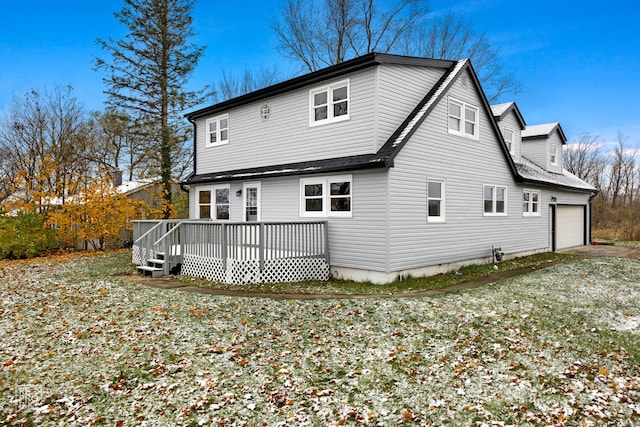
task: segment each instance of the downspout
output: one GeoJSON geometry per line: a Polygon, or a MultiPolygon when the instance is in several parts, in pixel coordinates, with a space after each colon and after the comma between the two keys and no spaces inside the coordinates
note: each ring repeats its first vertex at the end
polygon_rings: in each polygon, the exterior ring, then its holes
{"type": "MultiPolygon", "coordinates": [[[[196,157],[197,153],[196,146],[196,124],[194,120],[193,120],[189,117],[187,117],[188,121],[192,124],[193,128],[193,171],[186,179],[188,180],[194,176],[196,175],[196,157]]],[[[182,181],[180,184],[180,189],[185,192],[189,194],[189,189],[185,187],[185,185],[182,181]]]]}
{"type": "Polygon", "coordinates": [[[593,192],[589,198],[588,204],[589,212],[588,220],[589,222],[589,226],[587,236],[588,240],[587,244],[590,245],[592,244],[592,201],[596,196],[598,194],[597,192],[593,192]]]}

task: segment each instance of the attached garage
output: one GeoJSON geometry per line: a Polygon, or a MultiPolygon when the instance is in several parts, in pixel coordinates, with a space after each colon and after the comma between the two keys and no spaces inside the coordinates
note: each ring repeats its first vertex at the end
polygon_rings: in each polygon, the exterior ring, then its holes
{"type": "Polygon", "coordinates": [[[566,248],[585,245],[585,205],[558,205],[556,210],[555,237],[556,235],[555,250],[566,248]]]}

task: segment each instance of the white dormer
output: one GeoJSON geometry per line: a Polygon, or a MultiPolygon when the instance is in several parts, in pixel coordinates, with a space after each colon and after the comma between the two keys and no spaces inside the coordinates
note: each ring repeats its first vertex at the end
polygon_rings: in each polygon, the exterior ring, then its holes
{"type": "Polygon", "coordinates": [[[492,114],[497,122],[506,145],[511,155],[515,162],[519,162],[521,158],[521,148],[522,142],[521,133],[526,128],[526,124],[515,102],[510,102],[491,106],[492,114]]]}
{"type": "Polygon", "coordinates": [[[566,144],[566,138],[559,122],[550,123],[530,126],[527,126],[522,132],[522,154],[530,160],[549,171],[556,173],[562,173],[563,168],[562,161],[562,146],[566,144]]]}

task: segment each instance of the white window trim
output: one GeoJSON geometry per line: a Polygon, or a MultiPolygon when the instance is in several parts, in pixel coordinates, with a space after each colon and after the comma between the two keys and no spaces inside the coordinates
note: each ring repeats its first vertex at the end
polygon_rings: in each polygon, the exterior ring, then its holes
{"type": "Polygon", "coordinates": [[[550,153],[550,164],[555,167],[559,165],[559,151],[560,151],[557,144],[553,143],[551,144],[550,153]]]}
{"type": "MultiPolygon", "coordinates": [[[[350,118],[351,107],[350,86],[350,79],[342,80],[332,84],[320,87],[314,88],[309,91],[309,126],[311,127],[331,123],[349,120],[350,118]],[[345,86],[347,89],[347,114],[335,117],[334,114],[333,103],[333,90],[345,86]],[[315,120],[314,95],[323,92],[327,92],[327,119],[315,120]]],[[[339,100],[342,102],[346,100],[339,100]]]]}
{"type": "Polygon", "coordinates": [[[325,217],[348,218],[352,218],[353,206],[353,182],[352,175],[339,175],[335,176],[320,177],[308,178],[300,178],[300,203],[299,207],[300,211],[300,217],[325,217]],[[331,211],[330,206],[331,201],[330,188],[331,183],[340,182],[346,182],[350,182],[350,211],[331,211]],[[322,211],[306,211],[305,186],[312,184],[322,184],[322,211]]]}
{"type": "Polygon", "coordinates": [[[523,217],[537,217],[541,216],[541,199],[542,195],[540,190],[523,189],[523,193],[529,193],[529,200],[527,203],[527,211],[524,210],[524,205],[525,201],[523,196],[523,217]],[[538,194],[538,208],[537,212],[532,212],[533,202],[533,194],[538,194]]]}
{"type": "Polygon", "coordinates": [[[242,207],[242,214],[243,222],[248,222],[246,219],[246,215],[247,201],[246,197],[248,188],[257,188],[257,217],[256,221],[258,222],[261,221],[261,213],[262,209],[261,204],[261,184],[260,180],[255,182],[244,182],[242,190],[242,198],[243,202],[242,207]]]}
{"type": "Polygon", "coordinates": [[[218,221],[229,221],[231,218],[231,196],[230,187],[229,183],[224,185],[204,186],[197,189],[196,197],[197,209],[198,218],[203,219],[212,219],[218,221]],[[227,189],[229,192],[229,219],[218,219],[217,216],[216,190],[220,189],[227,189]],[[202,191],[211,191],[210,214],[210,218],[200,218],[200,206],[204,206],[199,203],[199,193],[202,191]]]}
{"type": "Polygon", "coordinates": [[[508,206],[508,187],[503,185],[483,184],[482,193],[482,208],[483,216],[507,216],[508,206]],[[487,213],[484,209],[484,202],[485,200],[484,195],[486,187],[491,187],[495,190],[493,191],[492,208],[492,212],[487,213]],[[504,188],[504,212],[496,212],[497,200],[497,188],[504,188]]]}
{"type": "Polygon", "coordinates": [[[515,132],[513,129],[505,127],[503,131],[503,137],[508,148],[510,153],[514,153],[515,149],[515,132]],[[508,140],[506,136],[508,132],[510,132],[513,139],[509,140],[508,140]]]}
{"type": "Polygon", "coordinates": [[[220,146],[229,144],[229,135],[230,137],[229,128],[230,128],[229,115],[228,114],[224,114],[219,116],[208,118],[205,123],[205,148],[220,146]],[[216,121],[216,143],[210,143],[209,123],[216,121]],[[227,135],[227,139],[222,141],[221,137],[220,120],[227,119],[227,129],[226,127],[227,135]]]}
{"type": "Polygon", "coordinates": [[[478,107],[460,100],[448,96],[446,120],[447,120],[446,124],[449,134],[455,135],[474,140],[479,140],[480,117],[480,111],[478,107]],[[449,127],[450,112],[450,104],[454,104],[460,106],[461,110],[461,116],[459,119],[461,122],[459,131],[454,130],[449,127]],[[465,125],[466,121],[465,116],[465,109],[470,109],[475,110],[475,116],[476,120],[474,123],[475,134],[469,134],[465,132],[465,125]]]}
{"type": "Polygon", "coordinates": [[[445,210],[446,205],[445,180],[443,179],[431,178],[427,178],[427,223],[446,223],[445,210]],[[441,198],[434,198],[430,197],[428,189],[429,189],[429,182],[437,182],[441,184],[441,198]],[[429,216],[429,201],[432,199],[440,201],[440,216],[429,216]]]}

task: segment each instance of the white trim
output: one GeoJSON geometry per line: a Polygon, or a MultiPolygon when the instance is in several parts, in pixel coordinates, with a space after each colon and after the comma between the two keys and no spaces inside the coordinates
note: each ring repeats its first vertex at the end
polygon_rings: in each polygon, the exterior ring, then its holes
{"type": "Polygon", "coordinates": [[[508,187],[503,185],[483,184],[482,191],[482,208],[483,216],[507,216],[508,197],[508,187]],[[485,189],[488,187],[493,188],[492,195],[492,208],[491,212],[485,212],[485,205],[485,189]],[[504,212],[497,212],[497,191],[498,187],[504,189],[504,212]]]}
{"type": "Polygon", "coordinates": [[[505,127],[503,130],[503,137],[508,148],[510,153],[513,154],[515,150],[515,132],[513,129],[505,127]],[[511,133],[511,140],[507,140],[507,132],[511,133]]]}
{"type": "Polygon", "coordinates": [[[300,217],[334,217],[351,218],[353,210],[353,177],[350,175],[341,175],[307,178],[300,178],[300,198],[299,213],[300,217]],[[332,197],[330,193],[332,183],[337,183],[340,182],[349,182],[349,195],[340,195],[332,198],[340,199],[345,198],[349,198],[349,211],[331,211],[331,203],[332,197]],[[316,211],[306,211],[306,200],[315,200],[313,199],[322,201],[322,210],[316,211]],[[321,185],[321,195],[317,196],[306,196],[305,191],[307,185],[321,185]]]}
{"type": "Polygon", "coordinates": [[[348,120],[350,119],[351,106],[350,91],[350,80],[346,79],[327,85],[321,87],[317,87],[309,90],[309,127],[330,123],[348,120]],[[347,105],[347,111],[345,115],[334,116],[334,105],[345,101],[347,105]],[[327,117],[316,121],[315,114],[315,110],[317,106],[319,107],[326,106],[327,111],[326,112],[327,117]],[[343,87],[346,87],[346,98],[335,101],[333,100],[334,91],[343,87]],[[321,94],[326,92],[326,103],[315,105],[315,95],[321,94]]]}
{"type": "Polygon", "coordinates": [[[542,195],[540,190],[525,189],[523,191],[523,217],[541,217],[541,201],[542,195]],[[532,211],[533,203],[533,194],[537,194],[538,198],[537,203],[538,208],[536,213],[532,211]],[[528,193],[530,197],[528,201],[524,200],[524,193],[528,193]],[[527,207],[527,210],[525,210],[525,203],[527,207]]]}
{"type": "Polygon", "coordinates": [[[479,140],[479,119],[480,111],[478,107],[452,97],[448,97],[447,110],[447,125],[448,133],[470,139],[479,140]],[[452,104],[458,106],[460,109],[460,116],[451,115],[450,108],[452,104]],[[475,116],[475,120],[471,121],[466,118],[466,110],[474,111],[475,116]],[[470,134],[466,132],[466,124],[471,122],[474,126],[474,132],[470,134]],[[458,129],[451,129],[451,119],[458,121],[458,129]]]}
{"type": "Polygon", "coordinates": [[[446,206],[445,181],[444,179],[432,178],[427,178],[427,223],[446,223],[445,210],[446,206]],[[440,201],[440,216],[429,216],[429,202],[431,199],[440,201]],[[429,182],[440,183],[440,190],[441,194],[440,198],[430,197],[429,192],[429,182]]]}
{"type": "Polygon", "coordinates": [[[558,144],[554,143],[552,143],[550,149],[550,158],[549,156],[550,161],[550,165],[556,167],[559,165],[559,159],[560,155],[559,153],[560,151],[558,147],[558,144]]]}
{"type": "Polygon", "coordinates": [[[242,222],[249,222],[246,217],[247,200],[248,188],[256,188],[257,190],[256,205],[257,203],[257,222],[261,221],[261,213],[262,209],[261,198],[261,181],[256,181],[252,182],[243,182],[242,191],[242,222]]]}
{"type": "MultiPolygon", "coordinates": [[[[197,206],[196,210],[197,218],[201,218],[200,215],[200,207],[206,205],[199,202],[199,198],[200,192],[206,191],[210,191],[210,215],[210,219],[225,221],[231,220],[230,219],[231,203],[230,184],[224,184],[222,185],[217,185],[201,186],[197,187],[196,194],[196,200],[197,206]],[[229,218],[217,218],[217,211],[216,194],[216,190],[227,189],[228,191],[228,200],[229,218]]],[[[206,217],[201,219],[207,219],[206,217]]]]}
{"type": "Polygon", "coordinates": [[[208,118],[205,123],[205,148],[213,147],[218,146],[225,145],[229,144],[229,114],[224,114],[219,116],[208,118]],[[210,137],[213,132],[210,131],[210,123],[214,122],[216,123],[216,131],[215,129],[216,143],[210,143],[210,137]],[[221,122],[226,119],[226,127],[221,129],[221,122]],[[223,139],[223,131],[226,132],[226,139],[223,139]]]}

